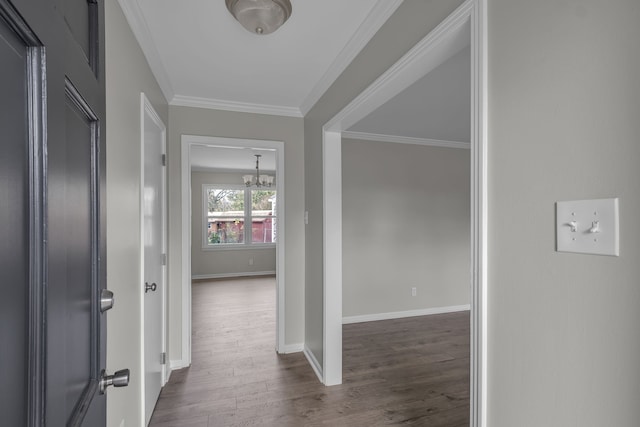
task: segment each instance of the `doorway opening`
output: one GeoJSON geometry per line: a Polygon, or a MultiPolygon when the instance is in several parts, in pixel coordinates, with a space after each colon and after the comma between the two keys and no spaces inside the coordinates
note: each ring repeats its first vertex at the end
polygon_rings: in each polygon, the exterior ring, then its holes
{"type": "Polygon", "coordinates": [[[342,384],[343,274],[343,190],[342,139],[353,126],[467,46],[470,50],[470,137],[469,141],[470,187],[469,207],[470,225],[470,328],[471,332],[470,383],[470,418],[472,426],[486,426],[486,244],[486,181],[486,134],[487,122],[486,99],[486,13],[484,0],[469,0],[464,3],[393,66],[333,118],[323,126],[323,172],[324,224],[331,224],[331,228],[324,227],[323,232],[323,320],[323,362],[320,368],[321,378],[325,385],[342,384]]]}
{"type": "Polygon", "coordinates": [[[284,143],[280,141],[255,140],[183,135],[182,140],[182,289],[183,336],[182,346],[183,362],[187,367],[192,362],[192,280],[229,280],[239,277],[256,277],[275,276],[275,350],[280,353],[284,351],[284,302],[284,266],[285,238],[284,227],[277,226],[284,223],[284,209],[277,209],[285,204],[284,173],[284,143]],[[243,175],[264,174],[274,178],[271,186],[246,186],[243,175]],[[259,157],[259,173],[256,169],[256,153],[259,157]]]}

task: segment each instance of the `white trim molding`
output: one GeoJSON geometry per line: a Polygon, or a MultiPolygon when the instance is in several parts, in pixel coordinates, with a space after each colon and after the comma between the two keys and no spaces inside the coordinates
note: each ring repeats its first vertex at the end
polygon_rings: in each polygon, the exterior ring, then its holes
{"type": "Polygon", "coordinates": [[[311,350],[304,344],[303,353],[320,381],[323,382],[323,372],[322,365],[318,361],[311,350]]]}
{"type": "Polygon", "coordinates": [[[136,0],[118,0],[123,13],[149,64],[150,68],[160,87],[166,100],[169,101],[173,99],[175,94],[171,82],[170,78],[162,61],[155,43],[152,37],[140,7],[136,0]]]}
{"type": "Polygon", "coordinates": [[[191,175],[190,171],[191,157],[191,143],[182,136],[181,141],[181,234],[182,238],[181,257],[181,268],[182,274],[180,286],[181,290],[182,307],[181,314],[181,359],[179,363],[181,367],[188,367],[191,363],[191,336],[192,332],[191,315],[191,238],[192,234],[191,229],[191,175]]]}
{"type": "Polygon", "coordinates": [[[305,349],[304,343],[297,343],[295,344],[288,344],[283,347],[280,352],[282,354],[290,354],[295,353],[304,352],[304,347],[305,349]]]}
{"type": "Polygon", "coordinates": [[[400,59],[329,121],[323,126],[327,131],[343,131],[348,129],[447,60],[469,45],[470,41],[469,15],[470,11],[469,3],[477,0],[468,0],[455,11],[419,42],[400,59]]]}
{"type": "Polygon", "coordinates": [[[179,359],[177,360],[170,360],[169,363],[169,367],[170,371],[178,370],[181,369],[189,367],[190,363],[186,363],[183,359],[179,359]]]}
{"type": "Polygon", "coordinates": [[[344,138],[371,141],[408,144],[437,147],[463,149],[470,149],[470,143],[466,142],[450,141],[420,138],[368,133],[364,132],[346,131],[342,131],[342,137],[344,138]]]}
{"type": "Polygon", "coordinates": [[[341,134],[337,132],[323,132],[323,262],[324,266],[323,277],[323,305],[324,309],[323,324],[323,384],[328,385],[342,384],[342,235],[342,183],[341,134]]]}
{"type": "Polygon", "coordinates": [[[273,250],[276,248],[276,243],[269,243],[267,244],[252,244],[248,245],[242,244],[237,244],[237,246],[231,246],[235,244],[225,244],[218,246],[204,246],[200,249],[205,252],[222,252],[229,251],[233,252],[236,251],[273,250]]]}
{"type": "Polygon", "coordinates": [[[249,272],[227,273],[212,274],[196,275],[192,275],[192,280],[214,279],[225,278],[249,277],[256,276],[272,276],[276,274],[276,271],[260,271],[256,272],[249,272]]]}
{"type": "Polygon", "coordinates": [[[472,66],[471,79],[471,211],[471,255],[472,287],[471,314],[471,363],[470,418],[472,427],[487,427],[488,377],[488,360],[487,356],[488,330],[488,240],[489,233],[488,224],[488,154],[488,71],[487,0],[466,0],[473,6],[470,14],[471,34],[471,62],[472,66]]]}
{"type": "Polygon", "coordinates": [[[347,316],[342,318],[342,324],[347,325],[352,323],[375,322],[379,320],[384,320],[403,319],[406,317],[429,316],[436,314],[455,313],[459,311],[467,311],[471,310],[471,305],[468,304],[464,305],[455,305],[444,307],[425,308],[418,310],[394,311],[387,313],[364,314],[357,316],[347,316]]]}
{"type": "Polygon", "coordinates": [[[486,0],[467,0],[373,83],[323,126],[323,242],[323,304],[324,330],[322,375],[325,385],[338,384],[342,381],[342,265],[341,252],[342,246],[341,223],[341,148],[343,132],[465,47],[471,46],[471,130],[470,139],[471,199],[470,203],[471,233],[471,293],[470,300],[471,336],[470,427],[487,427],[487,242],[488,234],[487,211],[487,146],[488,142],[487,63],[487,25],[486,0]],[[325,225],[330,221],[331,227],[325,225]]]}
{"type": "Polygon", "coordinates": [[[327,90],[371,39],[401,4],[403,0],[378,0],[374,7],[360,26],[335,59],[321,78],[314,86],[300,106],[300,110],[303,115],[306,115],[327,90]]]}
{"type": "Polygon", "coordinates": [[[286,106],[279,106],[263,104],[249,103],[225,100],[178,95],[175,95],[170,101],[170,105],[221,110],[260,114],[293,117],[304,117],[299,108],[286,106]]]}

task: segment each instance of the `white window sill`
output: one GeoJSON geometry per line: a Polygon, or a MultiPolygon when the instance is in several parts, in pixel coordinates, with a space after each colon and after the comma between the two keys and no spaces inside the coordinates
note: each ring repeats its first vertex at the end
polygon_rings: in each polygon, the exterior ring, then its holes
{"type": "Polygon", "coordinates": [[[247,250],[253,250],[276,249],[276,243],[272,243],[268,244],[227,244],[202,246],[202,251],[224,251],[247,250]]]}

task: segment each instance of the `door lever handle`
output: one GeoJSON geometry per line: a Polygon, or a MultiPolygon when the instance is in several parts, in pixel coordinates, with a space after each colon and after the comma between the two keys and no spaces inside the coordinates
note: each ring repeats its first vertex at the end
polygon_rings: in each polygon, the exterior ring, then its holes
{"type": "Polygon", "coordinates": [[[156,283],[152,283],[150,286],[147,281],[146,283],[145,281],[145,293],[147,293],[149,291],[155,292],[157,288],[157,284],[156,283]]]}
{"type": "Polygon", "coordinates": [[[105,289],[104,288],[101,292],[100,303],[100,309],[101,313],[103,313],[108,310],[112,308],[114,304],[114,295],[112,291],[105,289]]]}
{"type": "Polygon", "coordinates": [[[130,373],[129,369],[125,369],[117,371],[112,375],[106,375],[106,371],[102,370],[100,379],[99,384],[100,394],[104,394],[107,387],[112,386],[117,387],[121,387],[128,386],[129,383],[130,373]]]}

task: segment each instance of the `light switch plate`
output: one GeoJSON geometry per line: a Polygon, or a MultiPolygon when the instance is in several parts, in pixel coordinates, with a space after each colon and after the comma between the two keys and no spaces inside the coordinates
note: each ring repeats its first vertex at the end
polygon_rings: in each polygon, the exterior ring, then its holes
{"type": "Polygon", "coordinates": [[[562,201],[556,203],[556,224],[557,252],[567,252],[619,256],[619,232],[618,209],[618,197],[608,199],[583,200],[575,201],[562,201]]]}

